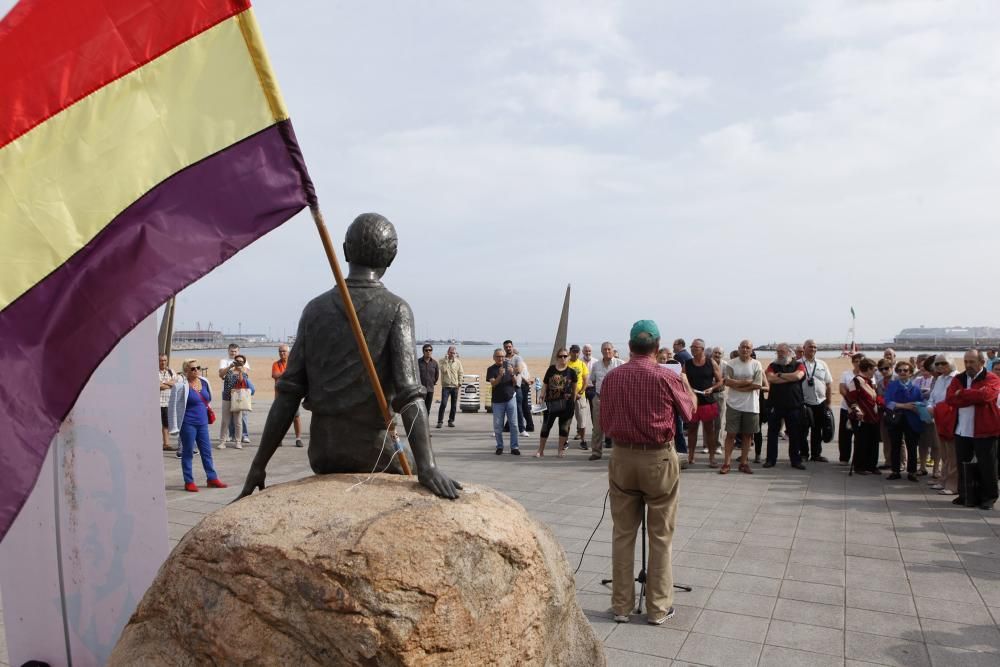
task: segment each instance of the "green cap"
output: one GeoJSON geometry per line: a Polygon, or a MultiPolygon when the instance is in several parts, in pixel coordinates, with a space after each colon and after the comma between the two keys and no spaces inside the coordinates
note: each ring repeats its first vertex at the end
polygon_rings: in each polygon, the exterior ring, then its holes
{"type": "Polygon", "coordinates": [[[634,323],[630,332],[630,342],[648,342],[660,338],[660,332],[656,323],[652,320],[644,319],[634,323]]]}

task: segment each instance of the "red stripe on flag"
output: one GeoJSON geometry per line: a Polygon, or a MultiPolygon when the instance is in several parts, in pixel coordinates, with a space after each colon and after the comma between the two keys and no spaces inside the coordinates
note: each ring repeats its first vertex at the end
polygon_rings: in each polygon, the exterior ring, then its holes
{"type": "Polygon", "coordinates": [[[147,63],[194,36],[249,7],[249,0],[21,0],[0,23],[0,148],[57,113],[112,81],[147,63]]]}

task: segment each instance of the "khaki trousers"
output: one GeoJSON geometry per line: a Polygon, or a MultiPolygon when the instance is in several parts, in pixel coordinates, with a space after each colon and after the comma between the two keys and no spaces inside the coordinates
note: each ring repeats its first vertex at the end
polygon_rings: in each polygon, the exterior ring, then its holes
{"type": "Polygon", "coordinates": [[[624,615],[631,613],[635,606],[634,562],[637,531],[641,528],[642,512],[646,508],[649,552],[647,568],[647,616],[651,619],[662,617],[673,604],[673,584],[671,564],[671,544],[675,526],[676,510],[679,492],[679,464],[672,443],[666,449],[648,450],[637,450],[620,447],[615,443],[609,464],[610,505],[613,525],[612,576],[612,608],[614,613],[624,615]]]}
{"type": "Polygon", "coordinates": [[[941,465],[940,482],[945,489],[954,493],[958,493],[958,466],[954,440],[947,440],[939,438],[941,465]]]}

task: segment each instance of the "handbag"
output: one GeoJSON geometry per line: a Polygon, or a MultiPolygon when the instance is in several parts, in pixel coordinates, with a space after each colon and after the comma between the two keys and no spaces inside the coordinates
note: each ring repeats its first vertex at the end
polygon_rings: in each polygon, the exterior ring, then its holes
{"type": "Polygon", "coordinates": [[[251,390],[247,387],[245,382],[241,377],[231,391],[230,408],[232,412],[252,411],[251,390]]]}
{"type": "Polygon", "coordinates": [[[216,416],[213,410],[210,405],[205,399],[202,393],[199,391],[196,392],[201,399],[206,408],[207,417],[207,421],[209,425],[214,424],[216,420],[216,416]]]}
{"type": "Polygon", "coordinates": [[[887,410],[885,413],[885,421],[888,426],[897,427],[902,425],[904,418],[904,416],[902,412],[898,410],[887,410]]]}
{"type": "Polygon", "coordinates": [[[823,422],[821,426],[821,438],[824,443],[829,443],[833,440],[835,428],[835,421],[833,413],[829,406],[825,406],[824,413],[823,422]]]}

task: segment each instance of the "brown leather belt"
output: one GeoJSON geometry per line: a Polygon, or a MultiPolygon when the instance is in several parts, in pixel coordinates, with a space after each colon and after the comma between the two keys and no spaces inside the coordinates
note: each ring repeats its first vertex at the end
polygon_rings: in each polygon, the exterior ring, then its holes
{"type": "Polygon", "coordinates": [[[615,448],[622,448],[636,450],[661,450],[673,448],[674,444],[672,440],[662,443],[638,443],[620,442],[616,440],[612,442],[615,448]]]}

